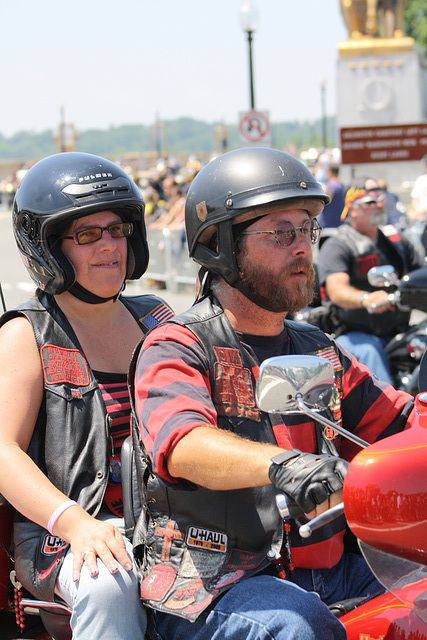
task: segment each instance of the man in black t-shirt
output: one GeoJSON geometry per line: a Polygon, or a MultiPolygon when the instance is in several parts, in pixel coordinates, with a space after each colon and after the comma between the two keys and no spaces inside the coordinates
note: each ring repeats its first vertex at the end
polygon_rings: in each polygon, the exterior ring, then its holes
{"type": "Polygon", "coordinates": [[[336,339],[381,380],[391,383],[391,379],[388,360],[383,348],[387,341],[397,333],[406,329],[409,323],[409,313],[400,311],[389,302],[388,296],[391,291],[372,287],[368,284],[367,273],[371,267],[389,264],[393,266],[399,278],[422,265],[410,241],[401,236],[395,226],[387,225],[383,205],[383,197],[352,186],[346,193],[346,206],[343,213],[346,222],[334,236],[325,241],[320,250],[317,262],[320,286],[323,300],[332,302],[339,318],[341,335],[336,339]]]}

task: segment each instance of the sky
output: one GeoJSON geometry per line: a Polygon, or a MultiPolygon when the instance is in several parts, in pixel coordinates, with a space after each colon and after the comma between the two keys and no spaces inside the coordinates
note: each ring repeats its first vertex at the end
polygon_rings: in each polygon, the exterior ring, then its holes
{"type": "MultiPolygon", "coordinates": [[[[240,116],[250,108],[248,39],[240,24],[239,14],[244,0],[75,0],[68,2],[53,0],[0,0],[0,64],[2,83],[2,97],[0,101],[0,133],[7,138],[22,130],[36,132],[58,127],[63,109],[66,123],[72,123],[78,131],[130,124],[152,125],[155,121],[189,117],[211,123],[238,124],[240,116]]],[[[255,109],[268,112],[270,123],[320,118],[322,114],[321,84],[325,86],[326,115],[336,114],[336,89],[337,43],[348,38],[338,0],[252,0],[259,14],[259,25],[253,37],[253,54],[255,109]]]]}

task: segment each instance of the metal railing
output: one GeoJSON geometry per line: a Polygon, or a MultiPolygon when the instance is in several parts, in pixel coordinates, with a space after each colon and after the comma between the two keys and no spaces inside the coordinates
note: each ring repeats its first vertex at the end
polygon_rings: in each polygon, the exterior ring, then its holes
{"type": "Polygon", "coordinates": [[[149,264],[147,272],[142,277],[143,280],[164,281],[167,290],[176,291],[180,284],[191,285],[195,284],[198,269],[198,265],[189,257],[184,229],[180,230],[170,230],[166,228],[162,230],[148,230],[147,235],[150,254],[149,264]]]}

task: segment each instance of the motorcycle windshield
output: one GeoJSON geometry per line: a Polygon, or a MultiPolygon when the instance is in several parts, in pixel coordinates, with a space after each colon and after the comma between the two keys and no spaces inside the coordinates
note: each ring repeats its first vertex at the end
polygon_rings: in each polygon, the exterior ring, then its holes
{"type": "Polygon", "coordinates": [[[359,546],[366,561],[374,575],[383,586],[410,609],[427,624],[427,569],[426,565],[417,563],[385,552],[372,547],[359,540],[359,546]]]}

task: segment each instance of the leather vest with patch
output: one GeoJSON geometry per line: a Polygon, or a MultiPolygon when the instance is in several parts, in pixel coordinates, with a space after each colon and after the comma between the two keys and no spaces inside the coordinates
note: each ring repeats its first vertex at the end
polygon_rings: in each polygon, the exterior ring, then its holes
{"type": "MultiPolygon", "coordinates": [[[[235,490],[215,491],[197,487],[188,482],[188,490],[170,488],[151,472],[151,465],[140,439],[139,424],[133,419],[133,438],[140,481],[142,509],[134,534],[134,553],[141,585],[141,597],[144,603],[155,609],[193,620],[220,594],[238,582],[259,572],[268,565],[266,554],[271,549],[276,553],[280,551],[283,540],[283,523],[275,506],[275,497],[279,490],[273,485],[235,490]]],[[[259,411],[255,405],[253,368],[259,365],[244,349],[218,302],[207,298],[184,313],[170,320],[185,326],[193,332],[202,345],[209,359],[209,376],[219,427],[258,442],[276,443],[268,414],[259,411]]],[[[341,388],[342,367],[330,339],[316,327],[285,321],[294,353],[333,352],[332,357],[338,362],[336,380],[337,388],[341,388]]],[[[131,399],[135,399],[134,376],[140,344],[134,354],[129,375],[131,399]]],[[[339,420],[341,415],[339,411],[328,411],[328,417],[339,420]]]]}
{"type": "MultiPolygon", "coordinates": [[[[411,313],[398,309],[391,311],[387,311],[381,314],[369,314],[366,309],[344,309],[336,306],[336,311],[345,331],[360,331],[370,333],[379,336],[390,336],[407,329],[411,313]]],[[[350,284],[358,289],[366,291],[376,291],[376,287],[371,287],[367,280],[367,272],[371,266],[379,266],[381,263],[376,246],[369,237],[356,231],[350,224],[345,224],[340,227],[338,237],[352,253],[353,259],[353,268],[350,274],[350,284]]],[[[409,268],[406,248],[399,233],[391,224],[378,229],[378,233],[384,243],[388,244],[393,249],[395,256],[393,263],[399,278],[407,273],[409,268]]]]}
{"type": "MultiPolygon", "coordinates": [[[[6,313],[0,318],[0,326],[15,317],[24,316],[31,322],[42,365],[44,380],[44,396],[27,453],[58,489],[95,517],[102,504],[109,477],[109,447],[105,406],[100,390],[72,328],[52,296],[43,294],[6,313]]],[[[54,601],[54,585],[68,546],[63,540],[48,533],[45,529],[16,513],[14,532],[14,544],[15,566],[17,577],[32,594],[44,600],[54,601]]],[[[152,314],[158,310],[168,308],[161,299],[148,295],[120,298],[145,333],[157,322],[152,314]]]]}

